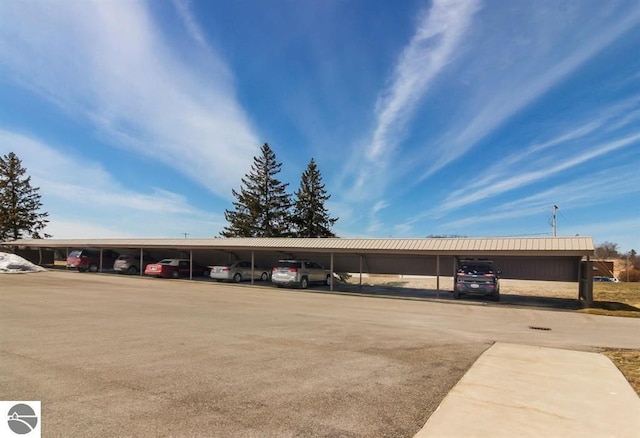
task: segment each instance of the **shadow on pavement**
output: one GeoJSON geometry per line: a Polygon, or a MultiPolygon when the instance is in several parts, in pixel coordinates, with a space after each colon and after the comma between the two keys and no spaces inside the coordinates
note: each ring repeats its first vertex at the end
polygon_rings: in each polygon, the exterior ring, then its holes
{"type": "Polygon", "coordinates": [[[386,283],[382,285],[355,285],[340,283],[334,285],[334,290],[330,292],[329,287],[314,287],[311,291],[340,294],[351,294],[367,296],[404,299],[434,300],[500,306],[542,307],[543,308],[563,310],[576,310],[584,308],[583,302],[578,299],[538,296],[501,293],[499,302],[493,302],[490,297],[474,296],[464,296],[455,301],[451,291],[402,287],[405,282],[398,281],[386,283]]]}

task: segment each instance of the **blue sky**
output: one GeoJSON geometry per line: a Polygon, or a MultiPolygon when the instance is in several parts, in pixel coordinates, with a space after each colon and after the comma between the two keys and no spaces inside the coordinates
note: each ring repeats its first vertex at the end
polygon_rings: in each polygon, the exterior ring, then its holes
{"type": "Polygon", "coordinates": [[[623,250],[640,249],[640,1],[407,0],[400,2],[370,0],[158,1],[37,1],[1,0],[0,5],[0,154],[16,151],[40,191],[51,221],[47,231],[59,238],[217,236],[225,224],[224,215],[261,145],[268,141],[284,168],[280,176],[294,193],[309,159],[315,158],[331,197],[328,207],[339,219],[334,229],[340,237],[424,237],[431,235],[497,236],[551,235],[552,205],[558,205],[558,235],[590,235],[599,243],[612,240],[623,250]]]}

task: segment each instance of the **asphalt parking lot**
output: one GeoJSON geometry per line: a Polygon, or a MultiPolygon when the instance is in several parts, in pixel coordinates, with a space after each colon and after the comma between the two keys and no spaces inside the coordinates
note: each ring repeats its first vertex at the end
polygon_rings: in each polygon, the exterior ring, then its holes
{"type": "Polygon", "coordinates": [[[43,436],[272,436],[413,436],[478,356],[496,340],[587,350],[603,347],[640,348],[639,321],[563,312],[341,295],[327,293],[198,282],[55,271],[46,273],[0,276],[0,392],[3,400],[41,400],[43,436]],[[538,325],[550,330],[531,330],[538,325]]]}

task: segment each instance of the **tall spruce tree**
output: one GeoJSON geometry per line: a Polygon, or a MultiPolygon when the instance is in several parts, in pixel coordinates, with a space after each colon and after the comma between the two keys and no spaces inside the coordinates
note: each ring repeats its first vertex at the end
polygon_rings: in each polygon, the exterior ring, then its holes
{"type": "Polygon", "coordinates": [[[320,172],[315,162],[312,158],[302,175],[299,189],[295,194],[293,221],[295,225],[297,237],[336,237],[331,228],[339,218],[329,218],[329,213],[324,204],[330,197],[325,189],[320,172]]]}
{"type": "Polygon", "coordinates": [[[26,170],[15,153],[11,152],[0,159],[0,242],[12,239],[17,239],[27,236],[34,238],[51,237],[43,231],[47,223],[48,212],[40,212],[42,205],[40,201],[39,187],[31,187],[31,176],[25,177],[26,170]]]}
{"type": "Polygon", "coordinates": [[[225,210],[225,218],[229,224],[220,234],[226,237],[282,237],[291,235],[291,197],[286,190],[289,185],[278,180],[275,176],[280,172],[282,164],[277,162],[275,154],[266,142],[262,147],[260,156],[255,157],[250,172],[242,180],[242,186],[239,192],[232,190],[232,194],[237,199],[233,203],[234,211],[225,210]]]}

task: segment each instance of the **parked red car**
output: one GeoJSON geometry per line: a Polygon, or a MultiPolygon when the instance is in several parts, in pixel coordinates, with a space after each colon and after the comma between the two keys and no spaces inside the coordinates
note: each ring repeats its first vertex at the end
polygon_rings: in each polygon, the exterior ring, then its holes
{"type": "MultiPolygon", "coordinates": [[[[89,271],[90,272],[96,272],[100,270],[100,252],[97,250],[91,250],[83,249],[81,250],[74,250],[67,256],[67,268],[74,268],[81,272],[89,271]]],[[[115,261],[119,255],[117,252],[110,250],[103,250],[102,255],[102,270],[112,270],[115,261]]]]}
{"type": "MultiPolygon", "coordinates": [[[[164,278],[178,278],[182,276],[188,277],[190,272],[190,261],[187,259],[163,259],[161,261],[147,265],[144,272],[145,275],[164,278]]],[[[209,276],[209,269],[202,266],[193,261],[192,270],[192,276],[209,276]]]]}

